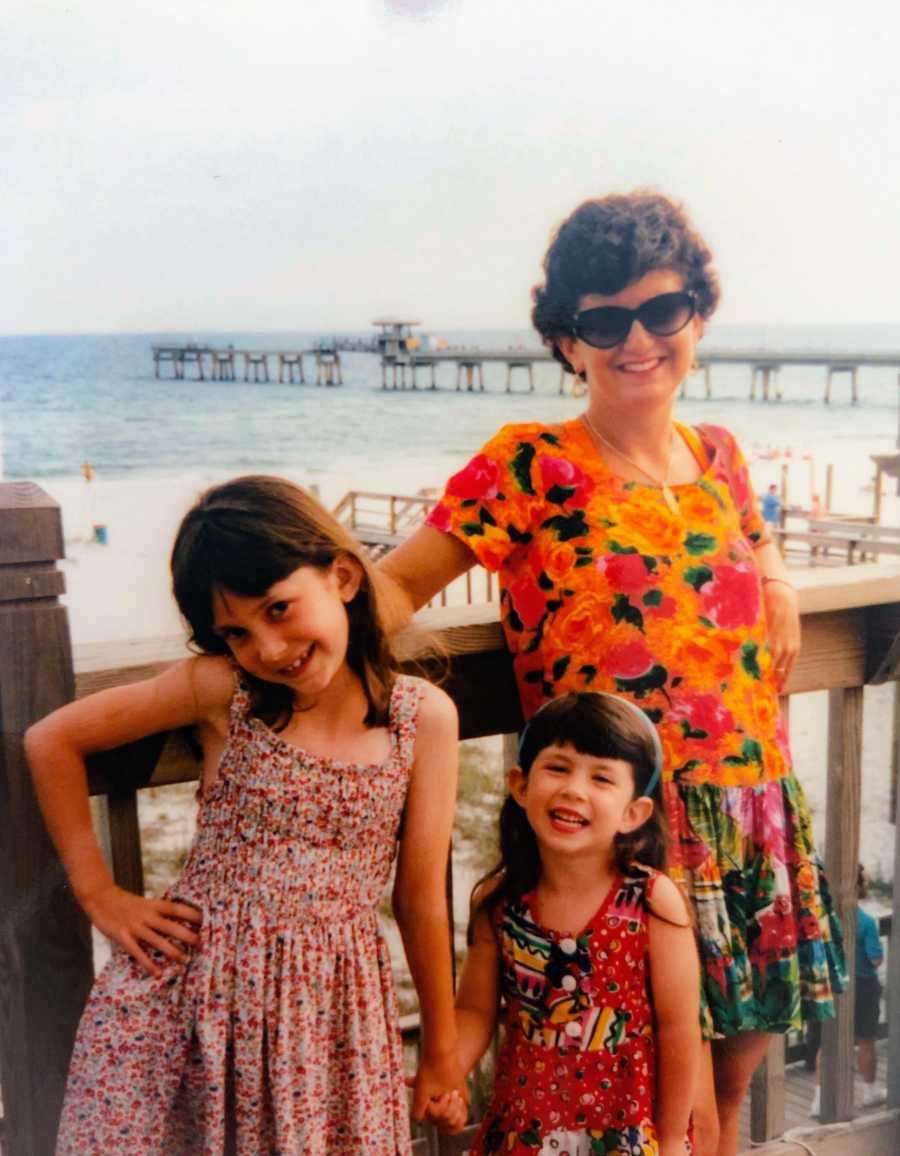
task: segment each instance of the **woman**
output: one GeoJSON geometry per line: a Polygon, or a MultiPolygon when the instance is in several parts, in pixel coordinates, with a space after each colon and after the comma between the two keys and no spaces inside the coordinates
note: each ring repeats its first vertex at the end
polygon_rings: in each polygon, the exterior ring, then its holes
{"type": "Polygon", "coordinates": [[[800,648],[797,595],[757,509],[745,462],[731,434],[716,426],[687,427],[673,420],[673,403],[719,295],[710,252],[678,206],[662,196],[640,192],[584,202],[557,230],[544,260],[545,283],[534,289],[533,322],[557,359],[586,383],[588,409],[572,422],[506,426],[452,479],[426,525],[382,564],[416,609],[477,561],[500,574],[502,616],[526,719],[547,699],[574,689],[610,690],[630,696],[658,726],[665,753],[664,799],[672,836],[672,872],[694,900],[703,968],[703,1034],[713,1042],[695,1109],[698,1147],[703,1156],[736,1153],[738,1113],[753,1071],[765,1053],[771,1035],[833,1013],[832,993],[845,983],[841,935],[811,836],[808,810],[794,772],[777,702],[800,648]]]}

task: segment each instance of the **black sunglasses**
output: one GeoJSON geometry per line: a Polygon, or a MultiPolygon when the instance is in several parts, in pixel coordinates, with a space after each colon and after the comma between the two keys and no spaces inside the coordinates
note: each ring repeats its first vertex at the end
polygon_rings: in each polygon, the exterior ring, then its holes
{"type": "Polygon", "coordinates": [[[636,318],[649,333],[659,336],[671,336],[683,329],[696,313],[696,299],[694,293],[687,291],[677,291],[657,295],[645,301],[636,310],[618,306],[602,306],[577,312],[573,320],[573,335],[595,348],[609,349],[625,341],[636,318]]]}

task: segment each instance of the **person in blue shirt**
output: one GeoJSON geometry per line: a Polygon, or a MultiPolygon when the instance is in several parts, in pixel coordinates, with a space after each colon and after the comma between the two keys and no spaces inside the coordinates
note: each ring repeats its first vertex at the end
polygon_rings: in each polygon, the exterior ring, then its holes
{"type": "MultiPolygon", "coordinates": [[[[884,958],[876,920],[860,907],[857,912],[856,944],[855,1029],[859,1070],[863,1080],[863,1106],[869,1106],[879,1099],[875,1086],[877,1063],[875,1045],[877,1036],[881,995],[881,985],[876,971],[884,958]]],[[[865,869],[860,863],[858,874],[858,897],[865,898],[868,892],[869,878],[865,869]]]]}
{"type": "Polygon", "coordinates": [[[771,484],[761,499],[761,513],[764,521],[771,525],[780,525],[782,514],[782,504],[776,484],[771,484]]]}
{"type": "MultiPolygon", "coordinates": [[[[882,990],[877,971],[883,960],[883,952],[876,918],[858,906],[856,930],[856,962],[854,1027],[857,1046],[857,1063],[863,1082],[863,1107],[871,1107],[882,1098],[876,1086],[877,1064],[876,1047],[882,990]]],[[[865,866],[858,864],[857,892],[859,900],[867,897],[870,880],[865,866]]],[[[814,1117],[820,1115],[820,1088],[817,1082],[809,1114],[814,1117]]]]}

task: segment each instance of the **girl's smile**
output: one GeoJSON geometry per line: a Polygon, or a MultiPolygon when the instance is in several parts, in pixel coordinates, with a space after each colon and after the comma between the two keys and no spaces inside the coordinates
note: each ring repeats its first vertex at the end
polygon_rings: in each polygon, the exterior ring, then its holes
{"type": "Polygon", "coordinates": [[[601,757],[583,753],[567,743],[550,745],[539,752],[527,776],[517,767],[510,772],[510,791],[524,811],[542,850],[605,852],[610,850],[616,834],[630,830],[645,820],[647,801],[634,799],[634,775],[630,764],[621,759],[601,757]]]}
{"type": "Polygon", "coordinates": [[[252,675],[265,681],[287,683],[305,696],[322,693],[345,664],[349,634],[346,606],[358,592],[361,573],[355,561],[348,556],[339,558],[329,567],[302,566],[271,586],[262,596],[247,596],[218,588],[213,597],[214,628],[227,645],[237,662],[252,675]]]}

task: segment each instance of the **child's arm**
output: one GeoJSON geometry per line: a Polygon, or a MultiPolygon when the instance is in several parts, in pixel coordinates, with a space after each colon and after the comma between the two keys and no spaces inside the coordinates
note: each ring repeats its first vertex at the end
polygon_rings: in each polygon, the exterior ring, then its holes
{"type": "MultiPolygon", "coordinates": [[[[457,1048],[462,1075],[468,1075],[489,1046],[495,1030],[498,1013],[500,952],[495,932],[488,914],[483,911],[473,921],[472,942],[466,954],[456,1000],[456,1024],[458,1039],[457,1048]]],[[[466,1122],[465,1104],[457,1098],[445,1096],[429,1105],[428,1119],[442,1129],[452,1134],[461,1130],[466,1122]]]]}
{"type": "Polygon", "coordinates": [[[460,979],[456,1002],[456,1018],[459,1060],[464,1073],[468,1075],[481,1058],[492,1040],[497,1022],[499,1006],[499,980],[500,952],[495,930],[487,913],[482,910],[474,920],[472,930],[472,944],[467,951],[460,979]]]}
{"type": "Polygon", "coordinates": [[[699,999],[700,982],[699,961],[694,934],[682,897],[675,884],[666,876],[660,875],[655,879],[649,904],[649,955],[652,998],[655,1011],[657,1054],[657,1087],[655,1120],[661,1156],[684,1156],[686,1134],[695,1093],[701,1050],[699,999]]]}
{"type": "Polygon", "coordinates": [[[422,1056],[416,1078],[413,1105],[413,1118],[422,1119],[429,1099],[463,1084],[456,1054],[456,1034],[454,1018],[449,914],[447,909],[445,879],[456,797],[458,748],[458,720],[456,708],[446,694],[430,684],[424,684],[419,713],[414,759],[405,811],[392,903],[419,1000],[422,1031],[422,1056]]]}
{"type": "Polygon", "coordinates": [[[160,971],[144,948],[155,947],[170,959],[183,961],[186,957],[180,945],[196,945],[199,937],[179,920],[199,925],[201,918],[198,910],[185,904],[145,899],[117,886],[105,862],[92,827],[85,762],[87,754],[114,748],[153,733],[207,721],[228,702],[234,685],[225,660],[202,658],[185,660],[153,679],[104,691],[64,706],[34,725],[26,732],[25,745],[37,797],[49,832],[67,873],[76,898],[97,929],[118,943],[154,976],[160,971]]]}

